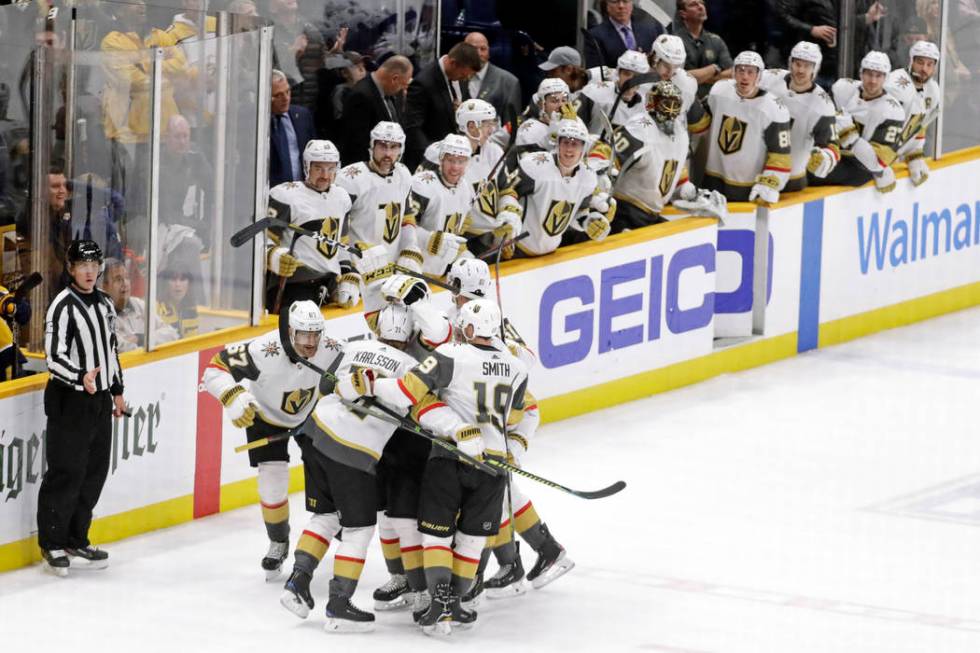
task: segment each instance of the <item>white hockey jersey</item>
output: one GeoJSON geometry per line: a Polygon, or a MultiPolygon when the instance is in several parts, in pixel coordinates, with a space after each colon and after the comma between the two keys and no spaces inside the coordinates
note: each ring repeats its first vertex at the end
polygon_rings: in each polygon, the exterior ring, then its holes
{"type": "MultiPolygon", "coordinates": [[[[213,357],[203,372],[203,382],[209,393],[219,399],[235,385],[242,385],[255,397],[259,407],[258,416],[268,424],[288,429],[298,426],[305,420],[315,405],[320,375],[299,363],[291,361],[285,352],[278,330],[274,330],[247,343],[227,346],[213,357]]],[[[342,355],[340,344],[323,335],[319,349],[311,362],[321,369],[329,369],[342,355]]]]}
{"type": "MultiPolygon", "coordinates": [[[[891,166],[896,157],[905,121],[905,114],[900,103],[887,92],[871,100],[864,100],[861,88],[861,81],[852,79],[839,79],[832,85],[832,95],[838,109],[850,115],[862,138],[870,144],[881,166],[891,166]]],[[[844,156],[852,156],[850,152],[844,152],[844,156]]]]}
{"type": "Polygon", "coordinates": [[[759,86],[781,100],[788,110],[792,121],[791,134],[791,172],[785,190],[790,191],[801,190],[807,186],[807,166],[813,147],[826,148],[835,160],[840,161],[840,149],[836,142],[835,125],[836,108],[830,96],[815,83],[809,91],[798,93],[789,88],[790,74],[786,69],[766,69],[759,86]]]}
{"type": "Polygon", "coordinates": [[[403,249],[416,247],[413,219],[407,215],[407,199],[412,185],[412,176],[407,167],[397,162],[392,172],[386,176],[379,174],[366,162],[358,162],[344,167],[338,174],[336,184],[347,191],[353,203],[349,219],[351,241],[383,246],[388,250],[391,262],[395,262],[403,249]]]}
{"type": "Polygon", "coordinates": [[[538,256],[554,252],[559,246],[564,232],[579,212],[587,209],[590,197],[597,191],[598,179],[596,174],[581,162],[572,174],[566,177],[561,175],[555,155],[543,152],[528,152],[520,157],[516,169],[510,170],[505,166],[498,176],[498,209],[511,210],[522,215],[524,228],[530,236],[518,242],[517,246],[525,255],[538,256]]]}
{"type": "Polygon", "coordinates": [[[516,425],[523,416],[528,371],[524,363],[510,353],[505,347],[464,343],[453,343],[440,346],[420,364],[399,380],[375,381],[375,395],[385,402],[399,408],[412,407],[412,413],[422,426],[443,437],[451,437],[458,427],[467,424],[476,425],[480,429],[488,455],[506,458],[505,425],[516,425]]]}
{"type": "Polygon", "coordinates": [[[614,195],[618,202],[627,202],[647,214],[659,216],[671,197],[677,185],[682,182],[690,139],[687,130],[679,117],[675,122],[674,134],[669,135],[659,128],[653,119],[645,114],[636,117],[616,131],[613,139],[617,166],[621,167],[632,157],[642,149],[640,154],[616,182],[614,195]]]}
{"type": "MultiPolygon", "coordinates": [[[[305,431],[320,452],[339,463],[373,474],[385,446],[397,427],[389,422],[354,412],[343,403],[339,395],[333,392],[320,399],[313,410],[305,431]]],[[[332,370],[338,378],[342,378],[358,368],[374,369],[377,378],[397,378],[403,376],[419,362],[408,354],[377,340],[350,341],[345,345],[342,358],[336,363],[336,370],[332,370]]]]}
{"type": "Polygon", "coordinates": [[[643,84],[637,87],[636,91],[629,101],[623,99],[617,107],[615,116],[609,115],[619,93],[616,82],[618,76],[614,75],[612,81],[605,81],[591,82],[582,89],[577,100],[577,109],[579,116],[587,125],[590,133],[601,133],[604,123],[599,114],[600,111],[606,115],[613,126],[622,125],[629,121],[633,116],[646,114],[644,98],[651,85],[643,84]]]}
{"type": "MultiPolygon", "coordinates": [[[[351,209],[351,198],[344,189],[333,183],[326,192],[319,192],[302,182],[287,182],[271,188],[270,197],[290,207],[289,217],[291,223],[319,233],[332,240],[349,244],[348,215],[351,209]]],[[[309,271],[321,276],[328,273],[341,274],[340,263],[350,259],[348,250],[300,236],[296,241],[293,254],[305,265],[297,273],[301,278],[303,273],[309,271]]],[[[294,234],[289,232],[282,234],[282,244],[287,247],[294,234]]]]}
{"type": "Polygon", "coordinates": [[[721,191],[730,201],[746,201],[758,175],[772,176],[778,180],[778,190],[782,189],[789,177],[791,136],[790,131],[790,116],[786,107],[770,93],[761,89],[754,98],[744,99],[737,94],[734,80],[724,80],[713,84],[707,100],[707,108],[711,116],[710,142],[703,184],[705,188],[721,191]]]}
{"type": "MultiPolygon", "coordinates": [[[[503,148],[498,144],[492,141],[488,141],[471,156],[464,178],[473,186],[475,192],[479,192],[491,171],[503,155],[503,148]]],[[[420,167],[425,169],[434,171],[439,169],[439,148],[442,142],[441,140],[428,145],[424,154],[424,160],[420,167]]]]}
{"type": "Polygon", "coordinates": [[[886,92],[894,97],[902,106],[905,116],[898,154],[903,158],[914,152],[920,152],[924,149],[927,127],[938,118],[941,102],[941,96],[938,84],[932,78],[921,87],[917,88],[907,69],[897,69],[890,73],[885,85],[886,92]]]}
{"type": "Polygon", "coordinates": [[[550,124],[546,124],[536,118],[529,118],[520,124],[515,140],[515,149],[521,152],[527,152],[540,151],[551,152],[555,150],[557,145],[557,136],[550,124]]]}
{"type": "Polygon", "coordinates": [[[472,221],[470,210],[476,197],[472,185],[462,180],[454,186],[447,186],[438,171],[422,170],[413,177],[412,189],[409,198],[409,215],[416,224],[418,242],[422,249],[424,258],[423,273],[441,276],[445,272],[445,268],[455,257],[448,261],[443,258],[431,256],[428,247],[434,232],[446,232],[461,236],[471,231],[472,221]]]}

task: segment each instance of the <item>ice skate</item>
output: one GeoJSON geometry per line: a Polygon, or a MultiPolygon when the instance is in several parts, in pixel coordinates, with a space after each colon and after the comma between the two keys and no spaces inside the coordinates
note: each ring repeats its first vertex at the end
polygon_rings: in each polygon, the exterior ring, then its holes
{"type": "Polygon", "coordinates": [[[307,618],[310,612],[314,607],[314,600],[310,592],[309,587],[312,577],[305,571],[294,569],[286,583],[280,598],[280,604],[295,615],[303,619],[307,618]]]}
{"type": "Polygon", "coordinates": [[[375,615],[369,612],[361,610],[352,604],[348,596],[334,596],[329,599],[326,609],[327,622],[323,628],[328,632],[344,633],[351,632],[370,632],[374,630],[375,624],[375,615]]]}
{"type": "Polygon", "coordinates": [[[276,580],[281,576],[283,563],[286,559],[288,555],[289,544],[288,541],[284,542],[270,541],[268,550],[265,556],[261,561],[261,565],[265,573],[266,582],[272,582],[276,580]]]}
{"type": "Polygon", "coordinates": [[[385,584],[375,590],[373,596],[375,603],[375,609],[379,611],[392,611],[404,609],[410,607],[409,592],[409,587],[405,575],[399,574],[393,574],[385,584]]]}

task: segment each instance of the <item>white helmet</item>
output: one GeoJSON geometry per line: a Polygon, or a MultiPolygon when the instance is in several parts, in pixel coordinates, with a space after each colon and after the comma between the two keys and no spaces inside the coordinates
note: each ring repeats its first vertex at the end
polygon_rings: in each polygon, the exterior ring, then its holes
{"type": "Polygon", "coordinates": [[[646,56],[642,53],[634,50],[627,50],[617,59],[617,69],[627,70],[639,74],[645,74],[649,72],[649,63],[646,56]]]}
{"type": "Polygon", "coordinates": [[[862,60],[860,66],[860,71],[869,70],[875,71],[887,75],[891,72],[891,64],[887,54],[879,51],[871,51],[866,54],[862,60]]]}
{"type": "Polygon", "coordinates": [[[379,340],[405,343],[411,338],[414,325],[411,312],[407,307],[401,304],[388,304],[382,308],[378,315],[376,328],[379,340]]]}
{"type": "Polygon", "coordinates": [[[653,43],[652,51],[657,60],[661,60],[676,68],[684,67],[686,59],[686,51],[683,42],[679,36],[668,34],[661,34],[653,43]]]}
{"type": "Polygon", "coordinates": [[[288,325],[290,329],[295,332],[304,331],[323,331],[325,326],[325,321],[316,303],[310,300],[303,300],[291,303],[288,313],[288,325]]]}
{"type": "Polygon", "coordinates": [[[307,144],[303,152],[303,158],[304,176],[309,176],[310,162],[320,162],[340,164],[340,154],[338,150],[332,142],[328,140],[310,140],[307,144]]]}
{"type": "Polygon", "coordinates": [[[484,100],[478,99],[472,99],[464,102],[460,105],[455,114],[457,126],[460,132],[464,134],[468,133],[467,128],[469,123],[474,122],[479,126],[485,121],[497,120],[497,113],[493,105],[484,100]]]}
{"type": "Polygon", "coordinates": [[[757,68],[760,74],[765,71],[765,65],[761,56],[757,52],[747,50],[739,53],[735,58],[733,63],[733,67],[736,67],[740,65],[752,66],[757,68]]]}
{"type": "Polygon", "coordinates": [[[582,119],[575,119],[562,119],[558,124],[556,138],[559,142],[563,138],[570,138],[579,140],[586,144],[589,139],[589,132],[582,119]]]}
{"type": "Polygon", "coordinates": [[[441,141],[438,151],[438,157],[440,161],[447,155],[458,156],[462,156],[468,159],[472,156],[472,147],[468,138],[459,134],[449,134],[441,141]]]}
{"type": "Polygon", "coordinates": [[[558,93],[562,94],[566,96],[570,93],[570,89],[565,81],[559,78],[546,78],[541,81],[538,87],[537,91],[532,98],[535,104],[541,104],[547,95],[558,93]]]}
{"type": "Polygon", "coordinates": [[[448,283],[457,287],[460,291],[480,296],[487,296],[490,288],[490,274],[488,265],[484,260],[473,258],[458,258],[451,266],[446,276],[448,283]]]}
{"type": "Polygon", "coordinates": [[[916,57],[923,57],[932,59],[938,62],[940,59],[940,50],[935,44],[929,41],[920,40],[915,42],[909,49],[909,63],[916,57]]]}
{"type": "Polygon", "coordinates": [[[404,148],[406,137],[401,125],[395,122],[387,121],[381,121],[376,124],[370,133],[369,157],[373,156],[373,150],[376,142],[390,142],[399,144],[404,148]]]}
{"type": "Polygon", "coordinates": [[[821,65],[822,59],[822,54],[818,45],[814,43],[806,41],[799,41],[792,49],[789,57],[790,61],[796,59],[814,64],[813,76],[815,77],[821,65]]]}
{"type": "Polygon", "coordinates": [[[473,337],[491,338],[498,333],[501,320],[501,314],[498,306],[492,301],[485,298],[468,302],[460,309],[458,324],[465,338],[467,325],[473,325],[473,337]]]}

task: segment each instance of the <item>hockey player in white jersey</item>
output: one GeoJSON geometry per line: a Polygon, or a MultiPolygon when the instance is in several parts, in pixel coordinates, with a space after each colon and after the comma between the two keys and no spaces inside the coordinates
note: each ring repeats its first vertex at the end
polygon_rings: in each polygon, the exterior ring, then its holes
{"type": "Polygon", "coordinates": [[[281,305],[285,307],[297,300],[316,300],[320,295],[322,287],[326,287],[333,302],[346,309],[356,304],[360,297],[360,280],[350,263],[350,254],[336,243],[349,244],[348,215],[351,209],[351,199],[347,192],[334,182],[340,163],[340,153],[331,141],[311,139],[304,149],[303,158],[305,181],[280,183],[270,191],[270,207],[287,206],[290,223],[320,234],[335,243],[323,242],[288,231],[272,230],[272,243],[267,251],[267,265],[272,273],[286,278],[281,305]]]}
{"type": "Polygon", "coordinates": [[[860,65],[860,80],[840,79],[832,85],[832,95],[839,112],[836,123],[838,138],[842,151],[842,158],[839,164],[821,183],[837,185],[858,186],[873,180],[879,192],[886,193],[895,188],[895,175],[892,166],[896,159],[905,120],[905,114],[899,102],[885,91],[884,85],[891,70],[889,58],[884,52],[871,51],[863,58],[860,65]]]}
{"type": "Polygon", "coordinates": [[[930,174],[924,151],[927,128],[938,116],[941,103],[941,96],[939,86],[932,77],[939,63],[940,51],[936,44],[926,41],[917,41],[909,48],[909,69],[892,70],[885,85],[885,90],[902,104],[905,115],[905,122],[900,139],[901,144],[898,150],[898,158],[907,162],[911,182],[917,186],[925,182],[930,174]]]}
{"type": "Polygon", "coordinates": [[[559,78],[545,78],[540,83],[536,92],[532,97],[532,102],[537,110],[536,115],[528,118],[520,124],[515,140],[514,153],[518,155],[528,152],[538,151],[553,152],[557,144],[557,124],[564,119],[573,119],[577,117],[574,107],[569,102],[569,86],[559,78]]]}
{"type": "MultiPolygon", "coordinates": [[[[221,402],[234,426],[245,429],[248,442],[280,434],[303,424],[315,404],[320,376],[295,360],[294,355],[301,356],[323,369],[329,368],[340,356],[339,345],[324,335],[324,321],[318,305],[307,300],[291,303],[288,317],[284,316],[279,330],[270,332],[245,344],[229,345],[213,357],[203,372],[203,382],[206,390],[221,402]],[[287,339],[292,347],[283,345],[287,339]]],[[[272,444],[249,450],[250,465],[258,470],[258,489],[262,513],[270,543],[268,551],[261,563],[268,581],[277,578],[289,548],[288,463],[288,440],[281,440],[272,444]]]]}
{"type": "Polygon", "coordinates": [[[683,42],[680,37],[670,34],[661,34],[654,41],[651,52],[652,70],[659,76],[659,80],[668,80],[674,83],[680,91],[681,99],[680,119],[692,136],[703,134],[710,125],[710,118],[701,102],[697,101],[698,83],[692,75],[685,70],[686,52],[683,42]]]}
{"type": "MultiPolygon", "coordinates": [[[[471,145],[472,153],[464,178],[474,187],[474,191],[479,193],[486,181],[491,170],[503,154],[501,146],[490,139],[499,125],[496,109],[490,103],[478,98],[464,101],[458,108],[455,115],[459,134],[467,138],[471,145]]],[[[426,148],[423,161],[420,166],[433,171],[439,169],[440,146],[442,141],[435,141],[426,148]]]]}
{"type": "Polygon", "coordinates": [[[303,619],[315,605],[309,586],[312,575],[339,530],[343,528],[343,536],[334,558],[333,576],[330,582],[325,629],[329,632],[367,632],[374,628],[374,615],[351,604],[375,528],[378,507],[383,502],[376,471],[383,452],[396,427],[389,422],[355,412],[342,402],[359,400],[366,392],[367,386],[383,377],[401,377],[416,365],[417,361],[402,351],[411,335],[410,318],[404,306],[391,305],[384,308],[378,315],[379,340],[347,341],[342,353],[327,370],[336,377],[336,385],[318,401],[305,425],[302,441],[307,511],[314,513],[296,546],[293,570],[280,598],[280,604],[303,619]]]}
{"type": "Polygon", "coordinates": [[[473,228],[470,210],[475,200],[474,188],[464,178],[472,153],[471,145],[466,137],[456,134],[446,136],[439,144],[439,168],[435,171],[422,169],[414,175],[408,202],[408,214],[416,224],[418,240],[424,255],[423,272],[442,277],[447,266],[466,251],[466,235],[473,228]]]}
{"type": "Polygon", "coordinates": [[[412,175],[406,166],[400,162],[405,142],[405,133],[397,122],[381,121],[373,128],[370,135],[369,160],[348,165],[339,172],[337,184],[347,191],[353,201],[350,216],[350,238],[363,250],[363,256],[354,263],[363,280],[365,318],[373,329],[377,313],[384,304],[378,291],[378,283],[392,273],[394,263],[417,270],[422,268],[422,255],[417,243],[413,218],[408,213],[407,201],[412,183],[412,175]]]}
{"type": "Polygon", "coordinates": [[[645,113],[644,104],[644,97],[649,86],[645,85],[636,86],[623,93],[614,115],[610,115],[612,108],[624,85],[636,76],[647,74],[650,70],[648,59],[643,53],[633,50],[627,50],[617,59],[617,68],[609,81],[593,81],[586,85],[578,95],[576,108],[578,116],[588,126],[590,133],[600,133],[605,123],[600,114],[604,114],[613,126],[625,124],[631,117],[645,113]]]}
{"type": "MultiPolygon", "coordinates": [[[[473,300],[459,311],[463,342],[444,345],[406,375],[398,379],[378,379],[364,391],[397,409],[410,409],[420,424],[438,436],[451,439],[465,454],[506,459],[506,424],[518,422],[523,412],[527,372],[525,365],[495,340],[501,317],[497,305],[488,300],[473,300]]],[[[454,623],[469,624],[477,618],[475,612],[462,609],[459,601],[472,582],[487,536],[498,531],[505,483],[504,475],[493,476],[465,464],[440,448],[434,448],[425,472],[419,511],[419,529],[423,534],[425,574],[432,602],[428,609],[417,614],[424,633],[447,634],[454,623]]]]}
{"type": "Polygon", "coordinates": [[[530,236],[518,242],[517,246],[525,256],[541,256],[555,251],[561,243],[562,236],[569,226],[586,233],[590,239],[600,241],[606,237],[616,210],[616,202],[600,187],[597,175],[582,162],[583,152],[590,137],[584,124],[578,120],[561,120],[556,131],[558,146],[554,153],[530,152],[522,155],[517,166],[512,170],[504,167],[497,179],[498,195],[497,207],[501,222],[507,218],[500,213],[510,212],[521,218],[523,228],[530,236]]]}
{"type": "Polygon", "coordinates": [[[730,201],[748,201],[764,206],[775,204],[789,177],[791,136],[789,112],[783,104],[771,94],[761,89],[759,85],[765,69],[761,56],[751,51],[743,51],[734,59],[734,79],[719,81],[713,85],[707,99],[707,108],[712,117],[708,146],[708,154],[703,185],[708,189],[720,191],[730,201]]]}
{"type": "Polygon", "coordinates": [[[761,83],[762,88],[781,100],[788,110],[792,119],[791,138],[791,173],[783,192],[798,191],[807,187],[807,171],[818,178],[825,178],[840,161],[840,150],[835,133],[835,108],[832,98],[814,82],[822,61],[822,56],[819,46],[802,40],[792,48],[789,58],[789,70],[777,69],[766,70],[761,83]]]}

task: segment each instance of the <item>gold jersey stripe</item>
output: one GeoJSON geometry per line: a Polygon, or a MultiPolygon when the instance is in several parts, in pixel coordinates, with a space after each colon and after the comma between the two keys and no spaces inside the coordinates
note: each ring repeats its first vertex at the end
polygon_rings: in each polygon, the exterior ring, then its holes
{"type": "Polygon", "coordinates": [[[438,567],[449,569],[453,569],[453,555],[452,550],[447,547],[441,546],[432,546],[424,548],[423,555],[424,567],[427,569],[438,567]]]}
{"type": "Polygon", "coordinates": [[[364,560],[345,556],[336,555],[334,561],[334,576],[358,580],[364,567],[364,560]]]}
{"type": "Polygon", "coordinates": [[[380,460],[380,454],[367,447],[344,439],[337,435],[330,429],[317,417],[316,413],[313,413],[312,416],[315,423],[318,428],[332,439],[343,446],[359,451],[368,455],[375,460],[380,460]]]}
{"type": "Polygon", "coordinates": [[[297,550],[302,551],[314,557],[315,559],[320,560],[324,557],[329,546],[329,542],[312,534],[305,530],[297,544],[297,550]]]}

